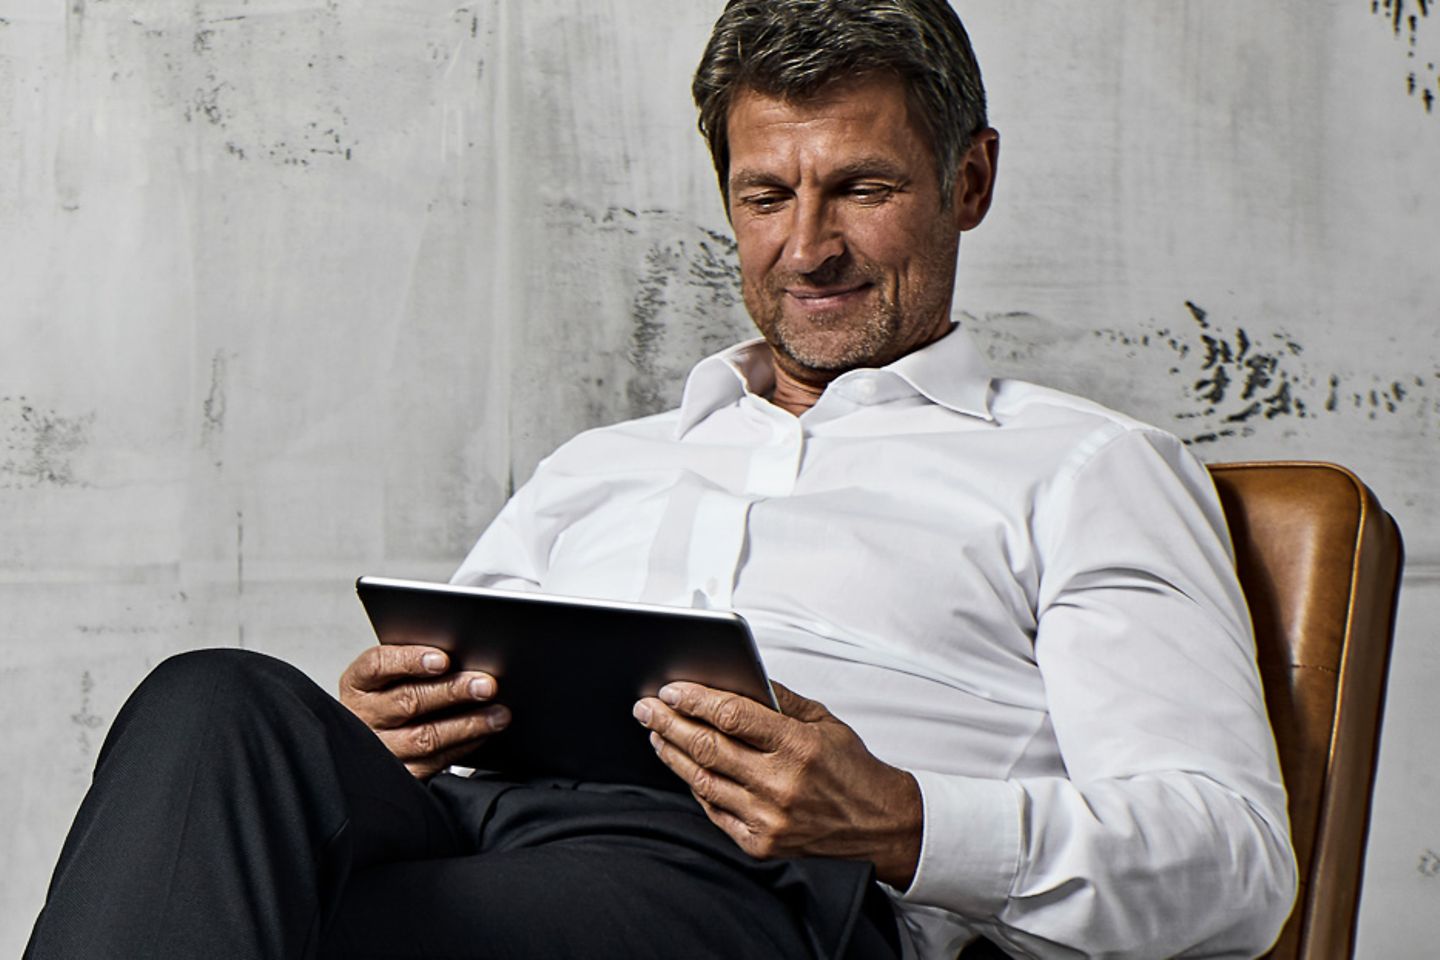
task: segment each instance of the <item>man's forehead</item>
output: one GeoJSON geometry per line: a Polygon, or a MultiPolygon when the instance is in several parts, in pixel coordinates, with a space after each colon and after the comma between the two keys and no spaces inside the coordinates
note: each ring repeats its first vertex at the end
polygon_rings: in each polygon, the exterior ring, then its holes
{"type": "Polygon", "coordinates": [[[828,85],[815,95],[802,98],[784,98],[749,89],[736,96],[730,110],[728,136],[732,165],[729,178],[732,186],[742,185],[751,175],[749,159],[762,163],[779,155],[792,158],[797,151],[813,154],[821,150],[836,172],[876,173],[901,168],[920,158],[929,159],[929,144],[923,133],[913,122],[902,85],[892,78],[879,77],[860,82],[848,81],[828,85]]]}

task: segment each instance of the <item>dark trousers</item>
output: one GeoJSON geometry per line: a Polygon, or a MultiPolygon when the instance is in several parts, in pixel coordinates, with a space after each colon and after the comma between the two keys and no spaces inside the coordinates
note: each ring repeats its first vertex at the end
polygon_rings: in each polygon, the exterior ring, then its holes
{"type": "Polygon", "coordinates": [[[63,848],[24,960],[95,958],[386,958],[687,957],[896,957],[899,951],[889,903],[872,881],[870,864],[828,860],[757,861],[740,852],[687,795],[638,788],[553,782],[520,784],[442,775],[427,785],[415,780],[360,721],[296,670],[272,658],[237,650],[212,650],[176,656],[157,667],[122,708],[102,748],[93,782],[63,848]]]}

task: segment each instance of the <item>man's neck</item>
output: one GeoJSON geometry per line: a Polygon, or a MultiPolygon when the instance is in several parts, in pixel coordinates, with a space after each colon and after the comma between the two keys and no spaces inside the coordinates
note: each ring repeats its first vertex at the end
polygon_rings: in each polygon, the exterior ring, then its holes
{"type": "Polygon", "coordinates": [[[823,393],[829,381],[816,383],[801,380],[790,375],[777,363],[775,367],[775,386],[770,399],[773,404],[798,417],[815,404],[823,393]]]}

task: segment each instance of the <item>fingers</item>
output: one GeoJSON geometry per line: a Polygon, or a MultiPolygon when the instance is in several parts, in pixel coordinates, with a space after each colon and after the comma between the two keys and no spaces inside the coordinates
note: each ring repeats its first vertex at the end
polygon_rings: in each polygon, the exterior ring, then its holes
{"type": "Polygon", "coordinates": [[[703,805],[730,812],[746,807],[747,793],[737,782],[711,766],[702,765],[660,734],[652,731],[650,735],[650,742],[660,759],[688,785],[695,796],[703,805]]]}
{"type": "Polygon", "coordinates": [[[507,707],[497,704],[485,708],[436,718],[406,726],[388,729],[376,729],[376,733],[394,755],[414,770],[417,764],[428,768],[433,772],[450,765],[474,749],[487,737],[508,725],[511,716],[507,707]]]}
{"type": "Polygon", "coordinates": [[[651,743],[663,763],[684,780],[709,812],[726,811],[745,824],[747,832],[755,833],[761,808],[788,796],[797,772],[811,759],[818,741],[803,729],[804,725],[748,698],[690,683],[673,683],[661,689],[659,698],[644,698],[634,706],[635,717],[651,731],[651,743]]]}
{"type": "MultiPolygon", "coordinates": [[[[675,714],[702,722],[682,726],[682,730],[698,731],[706,726],[763,751],[775,751],[783,745],[788,729],[787,717],[745,696],[688,682],[676,682],[665,685],[659,692],[659,700],[672,709],[655,711],[668,725],[675,714]]],[[[668,730],[661,729],[662,734],[673,740],[668,730]]],[[[797,700],[804,699],[784,691],[797,700]]],[[[785,689],[777,686],[777,691],[785,689]]]]}
{"type": "Polygon", "coordinates": [[[694,787],[695,771],[714,772],[727,778],[745,781],[761,761],[761,751],[712,725],[697,721],[681,714],[652,699],[646,699],[636,704],[635,715],[651,732],[651,743],[668,766],[694,787]]]}
{"type": "MultiPolygon", "coordinates": [[[[661,761],[685,783],[704,810],[708,818],[753,856],[773,855],[769,845],[754,846],[756,839],[772,835],[760,826],[764,814],[771,809],[769,805],[758,803],[754,793],[755,763],[746,761],[742,754],[758,755],[754,748],[728,740],[712,728],[693,731],[698,726],[694,721],[672,715],[668,721],[652,709],[647,724],[663,727],[666,733],[653,728],[649,736],[651,745],[661,761]],[[676,745],[680,739],[687,741],[687,747],[676,745]],[[703,759],[698,760],[688,752],[693,751],[703,759]]],[[[637,717],[643,713],[642,704],[637,704],[637,717]]]]}
{"type": "Polygon", "coordinates": [[[377,644],[364,650],[343,673],[341,679],[342,692],[347,688],[363,692],[377,691],[390,686],[397,680],[407,677],[437,676],[444,673],[449,668],[449,659],[445,652],[435,647],[420,645],[377,644]]]}
{"type": "Polygon", "coordinates": [[[787,853],[782,843],[789,820],[782,807],[758,800],[751,787],[735,781],[711,768],[700,765],[657,733],[651,732],[651,742],[661,760],[686,783],[710,820],[733,839],[739,847],[752,856],[763,859],[787,853]]]}
{"type": "Polygon", "coordinates": [[[399,683],[382,690],[364,693],[359,697],[358,711],[372,728],[385,729],[406,726],[425,716],[473,706],[488,701],[496,694],[495,680],[484,673],[464,672],[435,679],[399,683]]]}
{"type": "Polygon", "coordinates": [[[340,680],[340,700],[374,729],[398,728],[428,714],[468,707],[491,699],[496,694],[496,683],[493,677],[475,670],[446,674],[450,661],[444,651],[421,645],[399,645],[381,644],[367,649],[347,668],[340,680]]]}
{"type": "Polygon", "coordinates": [[[807,738],[789,733],[799,724],[747,698],[693,684],[671,684],[661,690],[662,699],[646,698],[635,704],[635,715],[650,731],[650,742],[660,760],[686,783],[711,820],[749,854],[762,858],[785,854],[791,831],[790,808],[796,797],[798,778],[811,751],[807,738]]]}
{"type": "Polygon", "coordinates": [[[498,690],[495,679],[487,674],[473,671],[447,673],[451,662],[443,651],[422,645],[380,645],[365,650],[341,676],[340,698],[417,777],[429,777],[474,750],[484,738],[508,726],[511,712],[504,705],[488,703],[498,690]]]}

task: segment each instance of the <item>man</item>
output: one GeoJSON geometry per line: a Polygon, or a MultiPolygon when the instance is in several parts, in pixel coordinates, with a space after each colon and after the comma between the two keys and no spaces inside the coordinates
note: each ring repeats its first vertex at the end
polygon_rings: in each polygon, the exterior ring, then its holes
{"type": "Polygon", "coordinates": [[[963,28],[944,0],[733,0],[717,24],[693,86],[739,249],[744,301],[762,337],[699,363],[677,411],[583,434],[553,454],[508,504],[457,572],[456,581],[741,610],[754,627],[783,712],[688,682],[635,704],[636,723],[694,797],[604,785],[461,778],[439,772],[510,722],[490,676],[450,672],[443,652],[422,646],[369,648],[341,677],[342,710],[281,664],[231,652],[178,657],[155,671],[116,720],[26,956],[950,956],[982,936],[1015,956],[1250,956],[1265,949],[1286,917],[1296,884],[1280,780],[1222,517],[1205,473],[1173,438],[1076,398],[989,375],[949,318],[960,235],[985,218],[995,181],[999,137],[985,123],[983,87],[963,28]]]}

